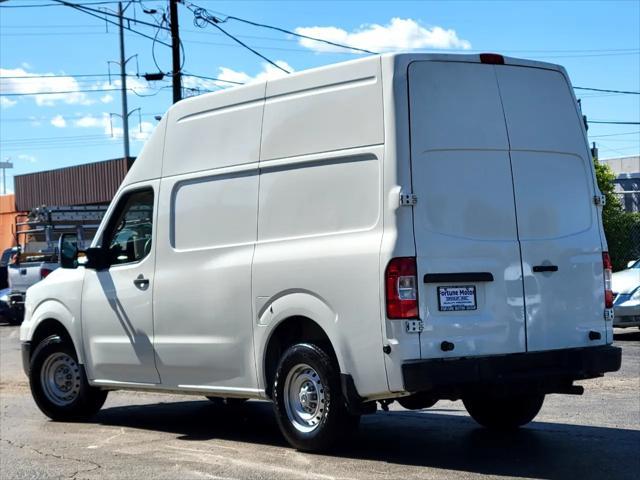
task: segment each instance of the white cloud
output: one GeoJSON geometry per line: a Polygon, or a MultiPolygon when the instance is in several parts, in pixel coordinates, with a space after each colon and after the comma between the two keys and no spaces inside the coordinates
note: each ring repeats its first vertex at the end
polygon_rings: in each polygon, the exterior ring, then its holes
{"type": "Polygon", "coordinates": [[[36,157],[32,156],[33,155],[20,154],[17,156],[18,160],[24,161],[30,163],[36,163],[37,161],[36,157]]]}
{"type": "MultiPolygon", "coordinates": [[[[470,49],[471,45],[469,41],[459,38],[455,30],[443,28],[439,26],[425,27],[413,19],[396,18],[391,19],[390,23],[386,25],[370,24],[364,25],[352,32],[333,26],[298,27],[294,30],[300,34],[323,39],[337,43],[378,52],[421,49],[470,49]]],[[[299,44],[317,52],[344,52],[345,49],[307,39],[301,38],[299,44]]]]}
{"type": "Polygon", "coordinates": [[[56,115],[56,116],[52,118],[50,123],[55,127],[59,128],[63,128],[66,127],[66,121],[62,115],[56,115]]]}
{"type": "Polygon", "coordinates": [[[8,108],[14,106],[17,102],[18,101],[2,96],[4,97],[0,97],[0,107],[3,108],[8,108]]]}
{"type": "Polygon", "coordinates": [[[156,126],[150,122],[142,121],[139,125],[130,130],[130,135],[132,139],[139,141],[143,141],[147,140],[153,131],[156,126]]]}
{"type": "Polygon", "coordinates": [[[110,94],[106,94],[100,98],[100,101],[105,104],[111,103],[114,99],[114,97],[110,94]]]}
{"type": "MultiPolygon", "coordinates": [[[[287,73],[268,63],[262,63],[262,70],[253,76],[241,71],[237,71],[227,67],[220,67],[216,77],[220,80],[210,80],[186,76],[183,77],[183,87],[205,90],[215,90],[221,88],[226,88],[241,84],[264,81],[280,77],[287,75],[287,73]]],[[[275,63],[289,72],[295,71],[293,67],[286,62],[278,59],[275,63]]]]}
{"type": "Polygon", "coordinates": [[[92,115],[88,115],[81,117],[78,119],[74,120],[74,126],[82,128],[97,127],[105,127],[105,115],[106,115],[106,122],[108,125],[109,121],[108,115],[103,113],[103,117],[96,117],[92,115]]]}
{"type": "Polygon", "coordinates": [[[95,103],[86,94],[77,91],[81,89],[79,84],[75,78],[67,76],[56,76],[52,73],[35,73],[27,72],[24,68],[8,69],[0,68],[0,78],[2,90],[6,92],[25,94],[31,94],[37,92],[72,92],[70,93],[48,93],[40,95],[33,95],[32,97],[38,106],[53,106],[60,102],[71,104],[89,105],[95,103]],[[24,78],[1,78],[3,77],[26,77],[24,78]]]}

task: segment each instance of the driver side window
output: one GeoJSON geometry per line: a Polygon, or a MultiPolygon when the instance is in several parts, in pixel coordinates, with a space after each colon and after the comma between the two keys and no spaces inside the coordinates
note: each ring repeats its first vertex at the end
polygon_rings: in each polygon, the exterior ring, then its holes
{"type": "Polygon", "coordinates": [[[108,250],[111,265],[138,262],[147,256],[151,250],[152,242],[153,208],[154,198],[153,189],[146,189],[136,191],[124,196],[120,201],[103,239],[102,246],[108,250]]]}

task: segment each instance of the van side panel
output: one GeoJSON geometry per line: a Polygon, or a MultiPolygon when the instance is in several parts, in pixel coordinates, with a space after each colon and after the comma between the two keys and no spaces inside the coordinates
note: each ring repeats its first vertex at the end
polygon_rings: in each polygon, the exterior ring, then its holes
{"type": "Polygon", "coordinates": [[[165,153],[163,165],[163,177],[248,163],[257,162],[259,151],[259,137],[261,125],[265,83],[257,83],[234,88],[219,94],[190,98],[177,103],[170,111],[170,127],[167,131],[165,153]]]}
{"type": "Polygon", "coordinates": [[[313,75],[299,75],[281,78],[266,85],[267,106],[265,110],[261,151],[261,160],[269,160],[383,143],[381,85],[378,59],[369,58],[347,64],[316,69],[313,75]]]}
{"type": "Polygon", "coordinates": [[[204,98],[202,102],[181,102],[171,110],[163,177],[161,185],[158,224],[157,264],[154,297],[155,343],[158,369],[164,386],[227,396],[258,396],[253,340],[251,281],[251,265],[256,239],[258,188],[258,157],[263,101],[260,97],[265,85],[258,85],[204,98]]]}
{"type": "Polygon", "coordinates": [[[294,304],[286,298],[308,298],[298,310],[290,309],[317,322],[328,335],[336,352],[341,371],[352,375],[359,394],[366,397],[388,391],[384,368],[380,322],[379,279],[379,254],[381,235],[381,194],[383,151],[382,94],[378,59],[372,58],[336,69],[332,67],[318,71],[317,75],[284,78],[267,85],[260,168],[258,240],[253,265],[253,294],[257,312],[255,336],[258,368],[263,371],[266,345],[271,332],[283,318],[281,309],[294,304]]]}

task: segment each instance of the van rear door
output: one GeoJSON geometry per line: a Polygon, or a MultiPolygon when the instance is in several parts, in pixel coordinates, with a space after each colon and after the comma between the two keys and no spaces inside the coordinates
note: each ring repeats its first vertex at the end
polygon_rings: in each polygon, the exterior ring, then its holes
{"type": "Polygon", "coordinates": [[[419,288],[420,315],[424,322],[424,331],[420,334],[421,358],[469,356],[525,352],[525,316],[522,276],[508,138],[494,66],[475,63],[423,61],[409,64],[409,83],[412,183],[413,192],[419,196],[414,211],[414,222],[419,288]]]}
{"type": "Polygon", "coordinates": [[[528,351],[534,351],[602,344],[606,342],[605,333],[602,249],[598,211],[594,201],[596,191],[591,159],[570,85],[564,75],[556,70],[496,64],[495,69],[508,132],[524,277],[528,351]],[[590,332],[599,332],[601,340],[590,339],[590,332]]]}

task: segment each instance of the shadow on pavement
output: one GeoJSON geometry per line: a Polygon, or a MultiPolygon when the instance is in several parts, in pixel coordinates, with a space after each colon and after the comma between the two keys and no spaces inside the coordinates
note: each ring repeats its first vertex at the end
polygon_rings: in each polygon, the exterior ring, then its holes
{"type": "Polygon", "coordinates": [[[636,328],[629,328],[625,330],[620,329],[614,332],[614,341],[640,341],[640,331],[636,328]]]}
{"type": "MultiPolygon", "coordinates": [[[[375,415],[364,417],[359,430],[346,446],[326,456],[352,459],[362,459],[409,466],[422,466],[460,472],[547,479],[564,478],[635,478],[640,468],[640,431],[614,428],[535,422],[520,430],[509,434],[496,434],[478,427],[469,417],[439,413],[399,411],[386,413],[380,411],[375,415]]],[[[106,408],[96,417],[99,424],[168,432],[185,441],[199,441],[219,439],[265,445],[288,447],[278,430],[269,402],[249,402],[240,407],[217,407],[204,400],[137,406],[106,408]]]]}

